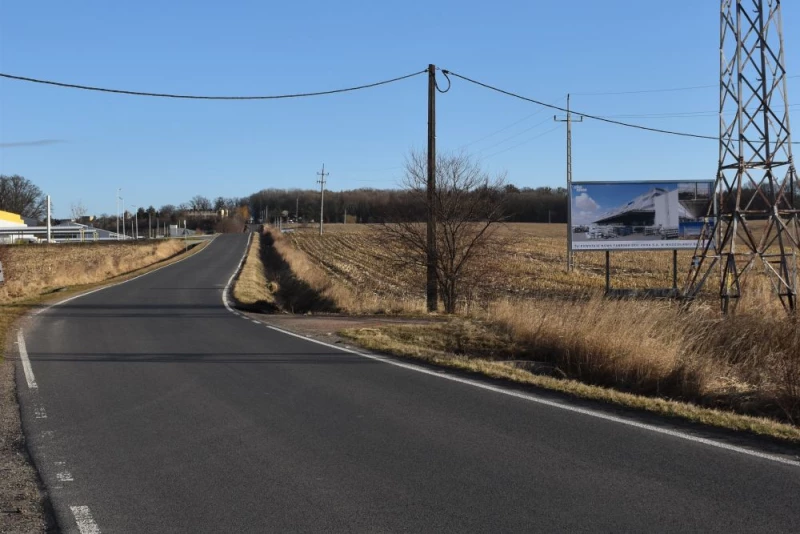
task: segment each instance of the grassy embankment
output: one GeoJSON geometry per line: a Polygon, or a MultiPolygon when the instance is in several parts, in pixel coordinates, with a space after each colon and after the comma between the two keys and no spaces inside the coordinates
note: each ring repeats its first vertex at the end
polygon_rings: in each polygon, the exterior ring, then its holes
{"type": "MultiPolygon", "coordinates": [[[[160,240],[154,242],[61,244],[55,245],[17,245],[0,247],[0,258],[4,268],[5,282],[0,288],[0,345],[3,349],[0,359],[2,361],[9,329],[19,317],[49,301],[60,299],[92,288],[113,279],[136,275],[166,263],[171,259],[178,259],[186,246],[182,240],[160,240]]],[[[189,254],[199,251],[205,244],[190,249],[189,254]]]]}
{"type": "MultiPolygon", "coordinates": [[[[511,225],[505,230],[514,234],[513,245],[497,258],[481,289],[466,291],[459,314],[442,323],[386,326],[345,331],[346,336],[368,348],[522,382],[710,424],[800,441],[800,333],[770,298],[762,280],[753,275],[751,285],[760,287],[741,305],[736,317],[722,318],[712,297],[686,312],[672,302],[603,299],[599,294],[604,284],[602,253],[578,254],[576,273],[565,273],[565,228],[561,225],[511,225]]],[[[424,303],[422,273],[382,263],[374,233],[365,225],[329,225],[326,236],[303,231],[276,237],[274,249],[294,275],[333,304],[330,308],[351,314],[422,311],[424,303]]],[[[636,288],[671,285],[671,253],[619,253],[612,256],[612,279],[616,285],[636,288]]],[[[679,254],[679,269],[688,264],[690,253],[679,254]]]]}

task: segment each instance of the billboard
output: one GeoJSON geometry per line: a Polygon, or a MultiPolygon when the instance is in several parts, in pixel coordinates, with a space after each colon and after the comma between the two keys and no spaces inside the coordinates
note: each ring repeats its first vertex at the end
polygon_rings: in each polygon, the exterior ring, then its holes
{"type": "Polygon", "coordinates": [[[704,220],[713,197],[713,181],[675,181],[653,182],[573,182],[570,192],[572,251],[606,250],[693,249],[696,245],[704,226],[704,220]]]}

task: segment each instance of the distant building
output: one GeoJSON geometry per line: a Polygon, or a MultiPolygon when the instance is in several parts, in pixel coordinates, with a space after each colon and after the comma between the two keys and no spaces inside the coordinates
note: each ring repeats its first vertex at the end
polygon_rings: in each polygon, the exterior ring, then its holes
{"type": "Polygon", "coordinates": [[[0,228],[23,228],[28,226],[20,215],[9,212],[4,211],[0,211],[0,228]]]}

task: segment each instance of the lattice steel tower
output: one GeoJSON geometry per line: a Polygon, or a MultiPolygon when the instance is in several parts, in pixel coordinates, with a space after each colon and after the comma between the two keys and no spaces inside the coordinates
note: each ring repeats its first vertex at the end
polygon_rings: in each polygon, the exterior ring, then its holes
{"type": "Polygon", "coordinates": [[[717,217],[708,219],[704,237],[714,236],[712,240],[700,238],[684,292],[689,299],[696,296],[712,273],[719,272],[719,292],[723,312],[736,305],[741,295],[745,276],[755,265],[762,265],[784,307],[790,311],[795,311],[797,294],[795,250],[800,249],[800,228],[794,196],[796,175],[792,154],[780,0],[721,0],[720,92],[720,128],[719,165],[715,185],[715,201],[708,213],[717,217]]]}

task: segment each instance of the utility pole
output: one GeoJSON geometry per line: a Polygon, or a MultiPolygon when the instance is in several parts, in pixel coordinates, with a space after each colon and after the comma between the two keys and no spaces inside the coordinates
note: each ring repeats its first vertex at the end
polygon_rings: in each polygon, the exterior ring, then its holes
{"type": "Polygon", "coordinates": [[[435,196],[436,186],[436,118],[435,107],[436,85],[436,68],[434,64],[429,64],[428,69],[428,126],[427,169],[427,257],[426,290],[427,310],[431,312],[436,311],[438,306],[437,259],[436,216],[435,196]]]}
{"type": "Polygon", "coordinates": [[[330,174],[325,172],[325,167],[323,162],[322,171],[316,174],[321,177],[318,181],[320,184],[321,189],[320,212],[319,232],[320,236],[323,234],[324,195],[325,177],[330,174]]]}
{"type": "Polygon", "coordinates": [[[51,240],[51,202],[50,197],[48,194],[46,198],[47,216],[46,226],[47,232],[47,242],[49,245],[52,241],[51,240]]]}
{"type": "Polygon", "coordinates": [[[131,220],[131,224],[132,236],[133,240],[138,238],[138,211],[136,211],[136,206],[130,204],[130,207],[135,211],[131,211],[133,216],[131,220]],[[134,226],[134,222],[136,222],[136,226],[134,226]]]}
{"type": "Polygon", "coordinates": [[[151,239],[153,238],[152,219],[152,211],[148,211],[148,238],[151,239]]]}
{"type": "MultiPolygon", "coordinates": [[[[566,156],[567,176],[567,269],[568,271],[572,271],[574,267],[572,245],[573,240],[571,199],[572,189],[572,143],[571,128],[573,121],[570,109],[570,96],[568,93],[567,98],[567,113],[565,119],[561,119],[554,115],[554,120],[558,122],[566,122],[567,126],[566,132],[567,140],[566,156]]],[[[583,116],[580,116],[579,122],[583,122],[583,116]]]]}
{"type": "Polygon", "coordinates": [[[117,203],[116,208],[116,237],[118,241],[119,239],[119,206],[120,200],[121,188],[118,188],[118,193],[116,199],[117,203]]]}
{"type": "Polygon", "coordinates": [[[295,222],[296,224],[299,220],[299,194],[296,198],[296,205],[295,218],[295,222]]]}

